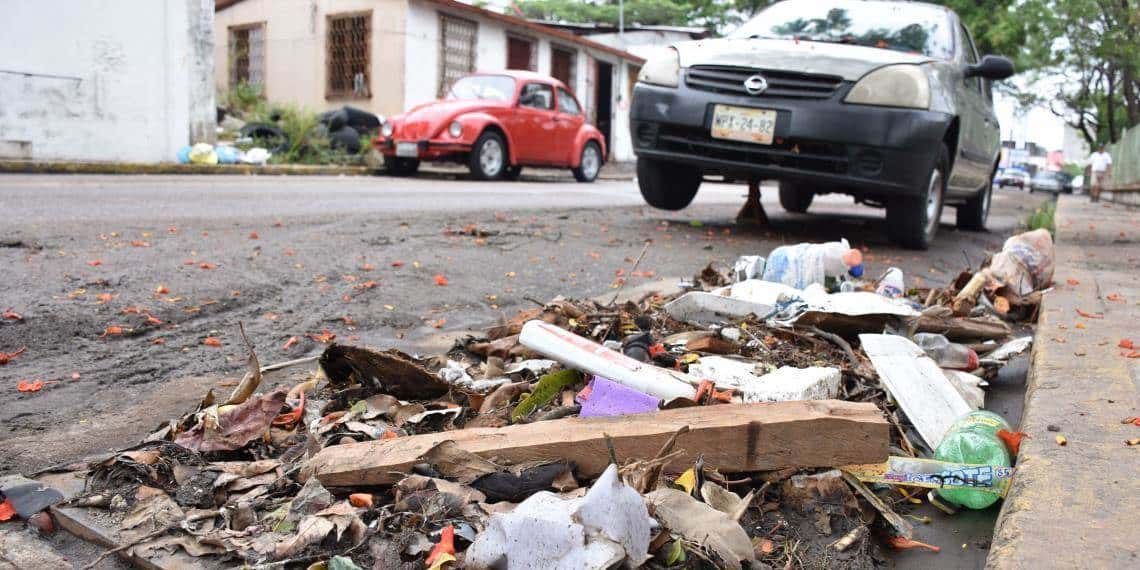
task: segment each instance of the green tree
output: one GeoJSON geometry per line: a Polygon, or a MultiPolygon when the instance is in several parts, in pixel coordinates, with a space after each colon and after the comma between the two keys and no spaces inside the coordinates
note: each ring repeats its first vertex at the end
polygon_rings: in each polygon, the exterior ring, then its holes
{"type": "MultiPolygon", "coordinates": [[[[690,26],[704,27],[715,32],[721,31],[750,17],[775,0],[624,0],[624,20],[626,24],[690,26]]],[[[617,25],[619,18],[619,2],[615,0],[520,0],[516,4],[528,18],[578,23],[600,23],[617,25]]]]}

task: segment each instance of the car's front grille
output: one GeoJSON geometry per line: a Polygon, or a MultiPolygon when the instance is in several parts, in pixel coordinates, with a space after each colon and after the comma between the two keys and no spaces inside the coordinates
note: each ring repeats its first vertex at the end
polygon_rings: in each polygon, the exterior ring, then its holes
{"type": "Polygon", "coordinates": [[[768,166],[835,174],[846,174],[849,169],[848,151],[844,145],[818,141],[787,139],[776,139],[771,146],[711,138],[706,130],[661,125],[657,138],[657,149],[738,163],[745,165],[768,166]]]}
{"type": "Polygon", "coordinates": [[[751,95],[745,88],[744,84],[747,79],[755,75],[761,75],[767,82],[767,89],[754,95],[758,97],[776,97],[810,99],[825,99],[831,97],[843,82],[842,78],[833,76],[725,66],[713,66],[699,65],[689,68],[686,74],[686,85],[691,88],[720,93],[746,95],[751,95]]]}

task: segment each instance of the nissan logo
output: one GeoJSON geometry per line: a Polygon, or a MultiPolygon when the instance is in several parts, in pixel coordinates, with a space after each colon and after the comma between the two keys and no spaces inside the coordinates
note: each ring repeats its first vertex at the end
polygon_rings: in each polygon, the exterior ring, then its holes
{"type": "Polygon", "coordinates": [[[743,82],[744,87],[747,92],[752,95],[757,95],[765,91],[768,87],[768,81],[761,75],[757,74],[749,77],[743,82]]]}

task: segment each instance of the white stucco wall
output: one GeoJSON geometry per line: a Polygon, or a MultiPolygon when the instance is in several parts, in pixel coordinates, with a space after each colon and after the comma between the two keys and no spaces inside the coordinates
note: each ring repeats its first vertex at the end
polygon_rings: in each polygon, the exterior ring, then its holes
{"type": "Polygon", "coordinates": [[[261,23],[265,24],[265,95],[268,100],[296,105],[318,111],[349,105],[383,115],[398,113],[404,109],[405,45],[405,31],[407,0],[245,0],[218,12],[215,17],[215,81],[218,89],[223,92],[229,88],[229,27],[261,23]],[[329,15],[363,12],[372,11],[371,25],[370,98],[326,98],[326,73],[327,19],[329,15]]]}
{"type": "Polygon", "coordinates": [[[0,141],[6,141],[0,148],[30,148],[30,159],[61,160],[152,162],[173,160],[177,148],[192,142],[192,133],[203,140],[212,140],[214,129],[214,92],[212,88],[212,25],[201,25],[213,17],[213,0],[9,0],[4,2],[0,28],[0,69],[22,73],[0,73],[0,141]]]}
{"type": "MultiPolygon", "coordinates": [[[[610,159],[624,161],[634,159],[628,128],[628,107],[629,96],[626,79],[626,64],[618,57],[605,53],[594,53],[580,45],[547,36],[530,29],[514,28],[502,22],[458,12],[454,16],[476,22],[478,26],[476,45],[476,71],[496,71],[506,68],[508,32],[536,40],[537,73],[550,74],[552,42],[561,48],[575,50],[575,85],[570,86],[582,103],[588,108],[594,107],[593,83],[589,81],[595,56],[613,65],[614,73],[613,79],[614,93],[610,159]]],[[[409,0],[407,11],[404,96],[404,110],[435,99],[439,80],[440,7],[434,3],[409,0]]]]}

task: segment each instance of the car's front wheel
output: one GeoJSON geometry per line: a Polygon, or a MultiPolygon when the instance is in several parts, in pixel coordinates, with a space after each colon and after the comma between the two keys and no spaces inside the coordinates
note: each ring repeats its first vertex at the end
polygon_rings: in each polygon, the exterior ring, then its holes
{"type": "Polygon", "coordinates": [[[421,162],[417,159],[396,157],[384,155],[384,161],[385,171],[389,174],[395,176],[412,176],[417,172],[421,162]]]}
{"type": "Polygon", "coordinates": [[[805,213],[810,206],[814,197],[814,193],[809,187],[785,181],[779,182],[779,197],[780,203],[784,210],[788,212],[799,213],[805,213]]]}
{"type": "Polygon", "coordinates": [[[992,199],[992,185],[986,184],[979,193],[965,203],[956,207],[956,224],[959,229],[978,231],[984,231],[992,199]]]}
{"type": "Polygon", "coordinates": [[[503,174],[507,167],[507,155],[505,142],[499,134],[493,131],[485,131],[476,140],[469,157],[468,166],[473,177],[480,180],[490,180],[498,178],[503,174]]]}
{"type": "Polygon", "coordinates": [[[925,250],[930,247],[937,232],[942,211],[946,182],[946,174],[949,170],[949,151],[942,145],[935,163],[916,197],[898,197],[887,202],[887,232],[891,240],[907,248],[925,250]]]}
{"type": "Polygon", "coordinates": [[[573,174],[578,182],[593,182],[598,176],[602,163],[602,158],[600,149],[597,143],[593,141],[589,141],[583,147],[580,158],[578,167],[572,169],[573,174]]]}
{"type": "Polygon", "coordinates": [[[648,204],[656,208],[673,211],[682,209],[689,205],[695,196],[702,181],[703,175],[700,169],[680,164],[669,163],[640,157],[637,161],[637,175],[639,188],[643,197],[648,204]]]}

